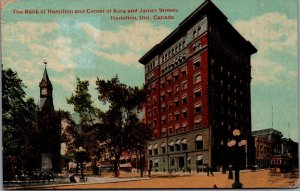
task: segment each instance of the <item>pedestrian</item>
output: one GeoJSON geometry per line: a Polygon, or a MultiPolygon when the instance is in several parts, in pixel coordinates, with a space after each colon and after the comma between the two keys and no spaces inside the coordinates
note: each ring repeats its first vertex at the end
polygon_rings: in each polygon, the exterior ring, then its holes
{"type": "Polygon", "coordinates": [[[76,181],[74,177],[74,174],[69,174],[69,176],[70,182],[75,183],[76,183],[76,181]]]}
{"type": "Polygon", "coordinates": [[[208,165],[206,169],[207,173],[207,176],[209,176],[209,167],[208,165]]]}
{"type": "Polygon", "coordinates": [[[148,176],[151,177],[151,174],[153,163],[151,159],[150,162],[148,170],[148,176]]]}
{"type": "Polygon", "coordinates": [[[211,166],[210,168],[209,171],[210,169],[210,173],[213,177],[214,176],[213,172],[213,168],[211,166]]]}
{"type": "Polygon", "coordinates": [[[233,174],[231,165],[229,165],[229,170],[228,179],[233,179],[233,174]]]}
{"type": "Polygon", "coordinates": [[[218,185],[214,184],[213,188],[217,188],[217,186],[218,185]]]}

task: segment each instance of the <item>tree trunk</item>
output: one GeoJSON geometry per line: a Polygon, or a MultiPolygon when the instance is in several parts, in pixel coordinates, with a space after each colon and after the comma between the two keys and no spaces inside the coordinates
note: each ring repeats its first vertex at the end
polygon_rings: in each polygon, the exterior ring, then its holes
{"type": "Polygon", "coordinates": [[[118,164],[117,160],[114,160],[114,171],[115,177],[118,177],[118,164]]]}

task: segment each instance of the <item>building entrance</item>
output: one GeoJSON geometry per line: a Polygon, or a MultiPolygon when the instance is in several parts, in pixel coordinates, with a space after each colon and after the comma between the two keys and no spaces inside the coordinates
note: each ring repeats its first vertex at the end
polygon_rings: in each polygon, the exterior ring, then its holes
{"type": "Polygon", "coordinates": [[[178,162],[179,168],[181,171],[184,167],[184,157],[178,157],[178,162]]]}

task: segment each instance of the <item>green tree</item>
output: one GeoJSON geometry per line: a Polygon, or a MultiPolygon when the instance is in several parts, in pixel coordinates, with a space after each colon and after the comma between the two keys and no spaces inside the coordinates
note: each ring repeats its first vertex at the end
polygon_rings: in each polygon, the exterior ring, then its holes
{"type": "MultiPolygon", "coordinates": [[[[95,107],[93,101],[91,100],[91,96],[89,92],[89,81],[85,80],[81,80],[77,76],[76,81],[76,88],[74,93],[68,98],[67,99],[67,103],[74,106],[74,111],[79,114],[80,122],[80,124],[79,124],[82,128],[82,132],[79,133],[75,140],[76,149],[77,148],[81,147],[80,146],[85,148],[89,154],[94,153],[98,146],[97,144],[96,135],[96,130],[98,129],[93,128],[94,122],[97,118],[97,117],[100,112],[100,110],[95,107]]],[[[78,169],[76,169],[76,173],[78,173],[78,169]]]]}
{"type": "Polygon", "coordinates": [[[98,98],[101,102],[105,103],[109,103],[109,107],[108,111],[102,114],[100,122],[97,127],[98,131],[98,137],[100,141],[105,143],[106,149],[114,159],[113,163],[114,167],[114,171],[116,178],[118,175],[119,163],[121,155],[126,151],[131,151],[136,148],[137,145],[144,146],[145,142],[149,140],[148,134],[143,134],[151,132],[147,130],[148,126],[142,125],[138,118],[138,114],[142,109],[144,103],[146,99],[146,93],[144,89],[140,89],[137,87],[130,87],[120,82],[117,76],[108,81],[97,79],[96,83],[99,94],[98,98]],[[144,135],[144,139],[135,137],[138,134],[144,135]]]}
{"type": "Polygon", "coordinates": [[[2,109],[3,135],[3,170],[4,178],[7,179],[11,178],[11,176],[17,173],[16,171],[21,169],[23,170],[28,169],[26,170],[34,169],[37,164],[35,161],[38,161],[37,154],[39,151],[39,144],[37,144],[37,136],[36,132],[37,126],[37,116],[38,108],[34,102],[34,98],[25,98],[26,95],[24,89],[26,87],[18,76],[16,72],[11,69],[2,69],[2,75],[3,79],[2,84],[2,103],[3,111],[2,109]]]}

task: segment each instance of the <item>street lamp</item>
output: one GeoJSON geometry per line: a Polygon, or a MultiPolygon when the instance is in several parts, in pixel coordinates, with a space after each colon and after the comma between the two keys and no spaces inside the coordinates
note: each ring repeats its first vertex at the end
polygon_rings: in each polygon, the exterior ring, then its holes
{"type": "Polygon", "coordinates": [[[241,133],[239,129],[235,129],[233,132],[233,136],[232,140],[227,143],[227,146],[230,147],[234,147],[235,152],[236,156],[235,163],[235,181],[232,185],[232,188],[242,188],[242,184],[239,181],[239,147],[243,146],[247,144],[247,141],[243,139],[242,138],[241,133]]]}
{"type": "Polygon", "coordinates": [[[80,163],[81,171],[81,175],[80,182],[83,182],[84,181],[83,170],[83,161],[85,157],[86,159],[86,149],[82,148],[84,147],[78,147],[80,148],[76,149],[76,153],[77,159],[80,163]]]}

